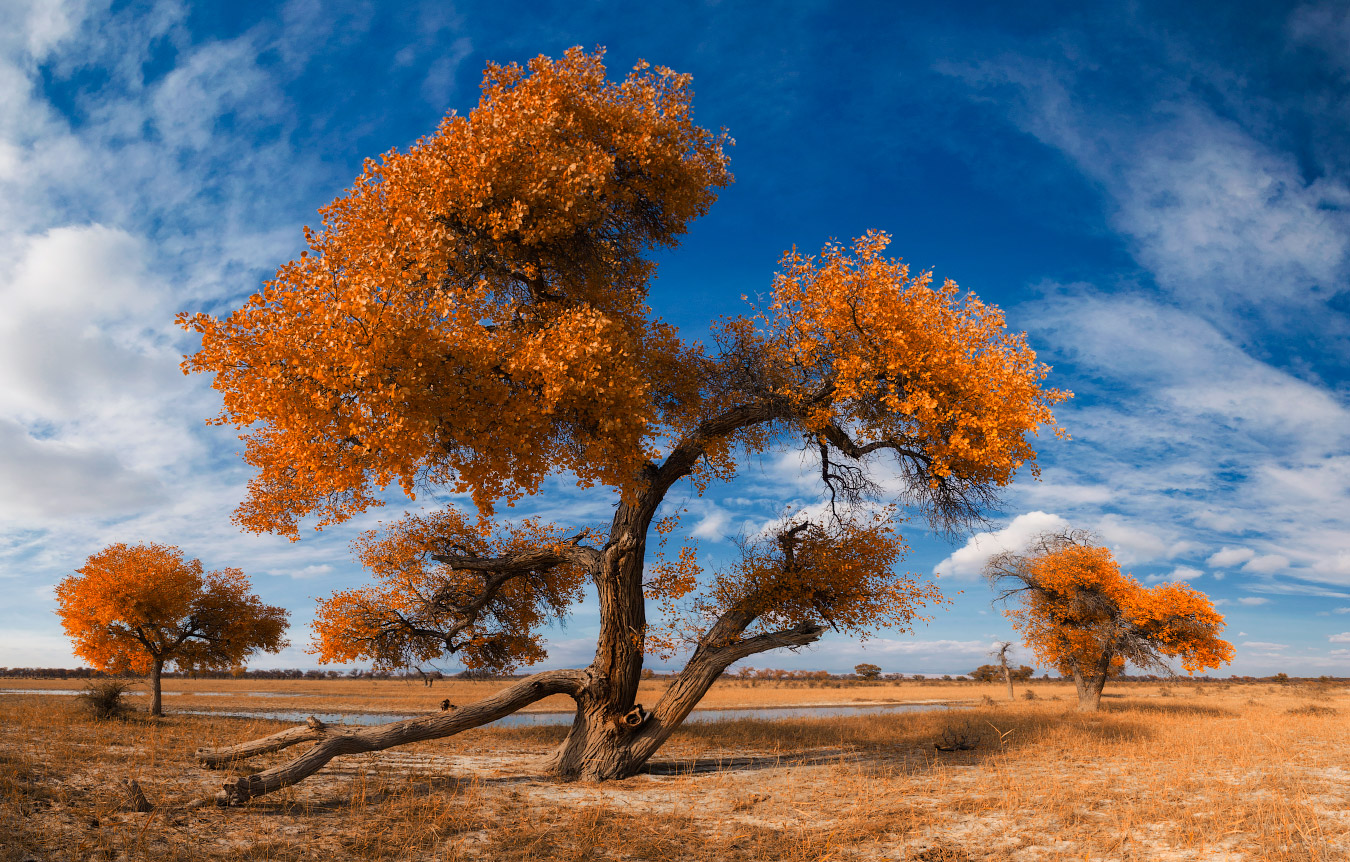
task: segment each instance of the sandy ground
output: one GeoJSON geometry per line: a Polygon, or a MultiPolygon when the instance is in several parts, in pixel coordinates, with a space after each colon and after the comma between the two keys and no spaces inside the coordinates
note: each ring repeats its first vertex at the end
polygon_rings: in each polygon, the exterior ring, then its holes
{"type": "MultiPolygon", "coordinates": [[[[711,724],[681,732],[641,776],[605,784],[561,783],[539,776],[538,763],[556,741],[558,730],[480,731],[400,750],[342,758],[309,780],[240,808],[189,807],[227,777],[191,765],[195,745],[237,741],[276,727],[265,723],[183,716],[111,727],[84,721],[51,698],[0,695],[0,752],[11,778],[0,804],[10,843],[0,860],[113,859],[744,859],[1045,860],[1327,860],[1350,860],[1350,690],[1233,685],[1182,691],[1133,689],[1118,695],[1095,717],[1075,714],[1063,688],[1041,687],[1039,699],[947,712],[839,720],[711,724]],[[116,781],[136,777],[156,807],[148,814],[126,811],[116,781]],[[948,730],[970,735],[974,749],[946,754],[932,746],[948,730]]],[[[253,763],[254,769],[281,760],[272,754],[253,763]]]]}

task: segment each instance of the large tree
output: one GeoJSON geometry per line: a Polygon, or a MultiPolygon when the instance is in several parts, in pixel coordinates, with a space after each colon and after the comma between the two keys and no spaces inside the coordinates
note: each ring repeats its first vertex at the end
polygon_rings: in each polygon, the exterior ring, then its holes
{"type": "Polygon", "coordinates": [[[288,644],[283,637],[288,614],[283,608],[262,604],[242,571],[234,568],[204,573],[200,559],[186,560],[180,548],[156,544],[129,545],[117,543],[90,556],[82,567],[56,585],[57,612],[78,656],[100,670],[116,673],[131,672],[148,675],[152,688],[151,715],[161,715],[161,672],[170,664],[182,669],[226,669],[240,665],[250,655],[258,651],[277,652],[288,644]]]}
{"type": "Polygon", "coordinates": [[[785,254],[766,304],[717,325],[707,343],[687,342],[646,307],[652,248],[673,245],[728,181],[726,140],[693,124],[689,77],[641,65],[620,82],[607,81],[601,55],[572,50],[563,58],[487,68],[480,103],[468,116],[448,115],[436,133],[367,165],[350,190],[323,210],[323,229],[307,233],[310,248],[229,318],[183,317],[203,341],[185,367],[212,374],[225,402],[219,421],[247,428],[245,458],[259,470],[237,515],[242,526],[296,536],[303,519],[333,524],[380,502],[380,489],[435,487],[471,494],[476,512],[452,508],[411,516],[357,543],[377,583],[324,601],[316,625],[317,648],[324,659],[406,664],[452,653],[471,668],[508,669],[543,658],[540,624],[568,612],[588,582],[600,598],[595,659],[586,668],[538,673],[477,704],[380,728],[340,733],[321,726],[202,755],[211,763],[308,739],[322,741],[295,761],[226,786],[224,800],[242,800],[301,779],[335,756],[455,733],[559,692],[575,699],[577,717],[549,767],[560,776],[600,779],[630,775],[661,745],[728,665],[762,651],[811,644],[829,628],[862,634],[878,626],[906,627],[937,590],[893,569],[903,549],[892,502],[916,507],[940,528],[964,527],[1035,454],[1030,440],[1062,395],[1041,385],[1047,370],[995,307],[884,255],[889,237],[872,232],[849,247],[830,244],[817,256],[785,254]],[[697,490],[733,478],[739,458],[781,446],[803,446],[815,462],[828,506],[784,516],[776,528],[744,540],[740,562],[705,574],[691,546],[648,560],[648,533],[655,525],[662,551],[676,524],[657,513],[676,484],[689,479],[697,490]],[[605,489],[615,508],[608,525],[503,520],[496,510],[539,492],[550,475],[605,489]],[[656,651],[688,653],[684,669],[650,711],[635,703],[644,655],[656,651]],[[659,632],[645,617],[648,598],[670,612],[659,632]]]}
{"type": "Polygon", "coordinates": [[[1000,553],[986,565],[985,574],[998,592],[998,601],[1016,603],[1006,611],[1038,659],[1074,679],[1081,711],[1097,711],[1106,681],[1121,672],[1128,662],[1140,668],[1171,671],[1167,659],[1179,658],[1188,672],[1217,667],[1232,660],[1233,647],[1219,637],[1225,624],[1207,596],[1183,583],[1166,583],[1147,588],[1121,570],[1113,555],[1086,531],[1071,530],[1037,536],[1024,551],[1000,553]]]}

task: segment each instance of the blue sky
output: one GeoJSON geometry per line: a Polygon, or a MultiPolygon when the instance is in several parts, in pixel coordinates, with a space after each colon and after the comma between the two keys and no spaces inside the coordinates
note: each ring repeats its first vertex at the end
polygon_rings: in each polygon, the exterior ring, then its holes
{"type": "MultiPolygon", "coordinates": [[[[1095,529],[1141,581],[1187,580],[1219,602],[1238,655],[1229,673],[1350,674],[1350,15],[1338,4],[1026,4],[480,3],[34,3],[0,4],[0,592],[0,666],[76,665],[53,612],[52,585],[110,541],[175,543],[210,567],[241,566],[265,599],[292,609],[292,649],[254,664],[304,667],[313,598],[364,580],[346,547],[355,532],[402,512],[404,501],[299,543],[238,533],[229,518],[248,478],[232,430],[204,426],[219,404],[206,379],[182,377],[176,364],[194,344],[171,324],[176,311],[228,312],[301,247],[301,228],[375,156],[431,131],[446,110],[472,108],[483,64],[603,45],[616,75],[640,58],[694,74],[696,120],[732,132],[734,183],[678,249],[663,254],[651,304],[692,338],[769,284],[779,254],[880,228],[894,235],[893,252],[998,304],[1076,398],[1057,412],[1073,441],[1043,441],[1043,482],[1018,479],[985,534],[944,542],[909,524],[909,569],[938,579],[954,602],[912,633],[881,632],[864,646],[833,635],[808,652],[758,657],[757,666],[843,670],[864,659],[896,672],[962,673],[985,661],[992,641],[1013,636],[977,572],[990,551],[1061,523],[1095,529]]],[[[713,560],[787,500],[809,503],[814,492],[791,452],[746,467],[739,482],[689,502],[687,525],[713,560]]],[[[595,608],[589,601],[552,641],[551,666],[587,662],[595,608]]],[[[610,504],[603,491],[581,498],[560,483],[526,510],[599,518],[610,504]]]]}

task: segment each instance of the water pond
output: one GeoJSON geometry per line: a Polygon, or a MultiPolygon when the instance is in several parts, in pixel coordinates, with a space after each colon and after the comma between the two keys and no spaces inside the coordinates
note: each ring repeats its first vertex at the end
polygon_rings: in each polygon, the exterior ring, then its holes
{"type": "MultiPolygon", "coordinates": [[[[813,718],[920,712],[952,708],[953,704],[934,703],[930,704],[890,704],[874,705],[719,709],[695,710],[686,721],[698,723],[748,719],[770,721],[798,718],[813,718]]],[[[300,711],[214,711],[198,710],[187,712],[194,714],[269,719],[301,723],[311,715],[326,723],[354,725],[374,725],[412,718],[423,717],[428,714],[352,713],[315,713],[300,711]]],[[[574,712],[514,713],[485,726],[491,727],[510,727],[564,725],[572,723],[574,712]]]]}
{"type": "MultiPolygon", "coordinates": [[[[216,697],[228,697],[232,696],[247,697],[306,697],[305,693],[284,693],[257,691],[239,691],[235,692],[217,691],[200,691],[194,692],[172,691],[161,691],[162,697],[168,697],[186,695],[216,697]]],[[[81,694],[84,689],[14,689],[0,689],[0,694],[19,694],[42,695],[73,696],[81,694]]],[[[129,696],[135,696],[149,694],[147,690],[131,689],[124,693],[129,696]]]]}

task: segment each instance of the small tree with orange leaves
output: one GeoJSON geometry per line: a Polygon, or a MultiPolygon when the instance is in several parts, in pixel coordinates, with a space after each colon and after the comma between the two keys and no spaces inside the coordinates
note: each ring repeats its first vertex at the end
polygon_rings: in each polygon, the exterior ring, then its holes
{"type": "Polygon", "coordinates": [[[204,573],[200,560],[185,560],[180,548],[156,544],[132,545],[117,543],[91,555],[84,565],[57,585],[58,614],[78,656],[100,670],[116,673],[129,672],[149,675],[152,689],[151,715],[161,715],[161,673],[170,663],[181,669],[227,669],[238,665],[256,651],[277,652],[288,644],[283,638],[288,612],[279,607],[265,605],[253,593],[245,573],[233,568],[204,573]]]}
{"type": "Polygon", "coordinates": [[[296,760],[225,787],[224,802],[243,800],[301,780],[335,755],[459,732],[556,693],[576,700],[576,720],[549,765],[559,776],[601,779],[631,775],[651,756],[728,666],[762,651],[813,644],[829,627],[862,635],[879,626],[907,627],[938,592],[895,568],[904,547],[889,502],[911,504],[943,529],[966,526],[1035,453],[1030,440],[1063,395],[1041,385],[1047,370],[995,307],[886,256],[888,236],[871,232],[850,246],[828,244],[818,256],[786,253],[767,305],[719,324],[706,344],[685,341],[645,305],[654,247],[672,246],[729,181],[725,139],[692,123],[689,77],[641,65],[617,84],[606,79],[602,56],[575,49],[561,59],[487,68],[480,103],[468,116],[453,115],[408,151],[370,161],[352,189],[323,210],[324,229],[307,233],[310,248],[228,318],[182,317],[203,343],[184,368],[213,374],[225,408],[218,420],[247,428],[245,459],[259,470],[236,517],[245,528],[296,535],[302,519],[334,524],[378,503],[384,486],[438,486],[472,495],[476,515],[453,509],[413,516],[356,543],[377,584],[338,593],[320,605],[315,648],[323,660],[410,664],[452,654],[470,668],[512,669],[544,657],[539,626],[570,611],[588,581],[599,595],[599,632],[594,660],[584,669],[537,673],[483,702],[387,728],[339,734],[296,731],[202,756],[210,762],[318,738],[321,744],[296,760]],[[646,542],[654,525],[663,547],[676,521],[653,521],[673,486],[732,480],[739,457],[786,445],[803,446],[816,461],[828,507],[811,519],[799,513],[744,543],[741,562],[705,575],[691,546],[649,564],[646,542]],[[497,508],[538,492],[545,477],[562,473],[614,493],[614,516],[605,526],[499,520],[497,508]],[[687,652],[685,667],[650,711],[635,702],[645,654],[687,652]],[[647,599],[669,612],[663,630],[648,625],[647,599]]]}
{"type": "Polygon", "coordinates": [[[1232,660],[1233,646],[1219,637],[1225,623],[1207,596],[1183,583],[1165,583],[1148,589],[1122,571],[1109,550],[1096,544],[1087,531],[1069,531],[1038,536],[1024,553],[1006,552],[992,558],[984,571],[1004,602],[1016,599],[1019,605],[1006,611],[1038,659],[1074,679],[1081,711],[1097,711],[1106,681],[1130,663],[1141,669],[1171,670],[1167,659],[1179,658],[1188,672],[1217,667],[1232,660]]]}

